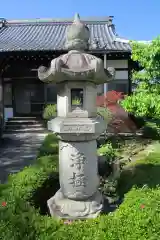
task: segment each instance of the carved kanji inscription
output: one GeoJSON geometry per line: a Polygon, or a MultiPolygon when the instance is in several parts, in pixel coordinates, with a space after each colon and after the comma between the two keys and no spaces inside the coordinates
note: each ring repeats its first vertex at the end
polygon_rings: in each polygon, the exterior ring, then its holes
{"type": "Polygon", "coordinates": [[[84,163],[85,165],[86,159],[86,158],[84,154],[83,153],[79,153],[79,152],[75,154],[71,154],[71,158],[72,162],[71,167],[74,167],[74,165],[77,169],[78,170],[80,171],[83,167],[84,163]]]}
{"type": "Polygon", "coordinates": [[[85,174],[78,174],[74,172],[73,173],[73,177],[69,179],[72,181],[69,183],[73,185],[73,187],[82,187],[80,186],[86,187],[86,179],[84,175],[85,174]]]}
{"type": "Polygon", "coordinates": [[[61,131],[64,132],[83,132],[81,133],[85,132],[83,133],[87,132],[85,133],[92,132],[92,128],[94,127],[87,125],[79,125],[75,124],[77,125],[64,125],[61,131]]]}

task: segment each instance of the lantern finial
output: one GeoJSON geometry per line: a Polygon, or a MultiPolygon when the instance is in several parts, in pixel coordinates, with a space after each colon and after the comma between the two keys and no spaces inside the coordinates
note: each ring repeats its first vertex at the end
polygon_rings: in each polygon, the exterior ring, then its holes
{"type": "Polygon", "coordinates": [[[89,30],[87,26],[80,20],[80,17],[78,13],[76,13],[74,17],[73,23],[69,26],[68,26],[66,34],[66,48],[69,50],[87,50],[88,48],[88,43],[90,36],[89,30]]]}

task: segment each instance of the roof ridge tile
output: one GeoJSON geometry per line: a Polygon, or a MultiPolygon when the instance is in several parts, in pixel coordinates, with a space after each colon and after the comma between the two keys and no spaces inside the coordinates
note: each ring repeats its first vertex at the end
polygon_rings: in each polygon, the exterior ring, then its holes
{"type": "MultiPolygon", "coordinates": [[[[59,18],[38,18],[34,19],[21,19],[17,20],[19,19],[13,20],[7,20],[6,19],[7,23],[12,24],[16,24],[21,23],[19,24],[32,23],[67,23],[65,24],[70,23],[74,22],[72,18],[67,19],[59,18]]],[[[85,18],[81,18],[81,21],[84,22],[93,22],[91,23],[104,22],[102,23],[106,22],[107,23],[112,21],[113,19],[112,15],[107,17],[95,17],[85,18]]]]}
{"type": "MultiPolygon", "coordinates": [[[[4,30],[0,32],[0,52],[15,51],[43,51],[64,50],[65,38],[66,29],[69,24],[73,22],[60,21],[58,22],[54,21],[50,22],[37,20],[37,22],[29,21],[18,22],[16,21],[9,21],[5,23],[5,27],[0,28],[4,30]]],[[[111,22],[111,21],[105,22],[107,21],[97,21],[91,21],[85,22],[90,30],[90,50],[97,51],[122,51],[130,52],[131,50],[129,44],[117,42],[114,42],[115,36],[111,22]]]]}

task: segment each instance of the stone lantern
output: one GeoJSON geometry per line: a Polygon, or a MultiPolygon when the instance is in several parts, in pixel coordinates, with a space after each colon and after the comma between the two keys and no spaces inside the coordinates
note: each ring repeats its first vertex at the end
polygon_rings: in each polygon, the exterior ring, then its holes
{"type": "Polygon", "coordinates": [[[111,68],[104,70],[103,61],[93,55],[85,53],[89,45],[89,29],[80,20],[79,15],[76,14],[73,23],[67,28],[66,37],[66,47],[69,52],[51,61],[51,65],[49,69],[42,66],[38,69],[38,75],[39,79],[47,83],[52,82],[56,83],[58,88],[57,99],[57,117],[48,122],[48,129],[57,134],[59,138],[59,174],[60,188],[54,196],[50,198],[47,202],[51,215],[65,219],[78,219],[95,218],[103,209],[103,195],[98,191],[99,181],[97,165],[97,145],[96,140],[99,136],[107,128],[105,121],[101,118],[97,117],[96,103],[97,89],[97,85],[102,84],[114,78],[114,69],[111,68]]]}

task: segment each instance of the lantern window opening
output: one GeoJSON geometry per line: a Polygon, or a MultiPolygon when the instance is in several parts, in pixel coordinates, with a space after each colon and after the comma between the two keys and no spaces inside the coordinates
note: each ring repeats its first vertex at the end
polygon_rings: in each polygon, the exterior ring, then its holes
{"type": "Polygon", "coordinates": [[[84,97],[83,94],[83,88],[72,88],[71,91],[71,108],[74,109],[76,107],[83,108],[84,97]]]}

